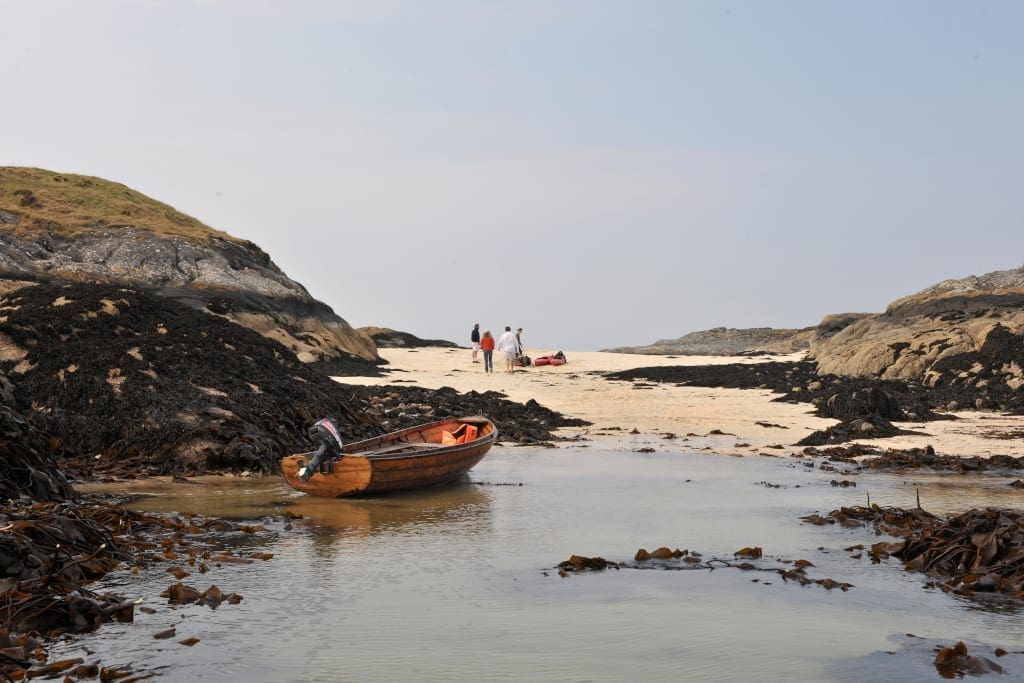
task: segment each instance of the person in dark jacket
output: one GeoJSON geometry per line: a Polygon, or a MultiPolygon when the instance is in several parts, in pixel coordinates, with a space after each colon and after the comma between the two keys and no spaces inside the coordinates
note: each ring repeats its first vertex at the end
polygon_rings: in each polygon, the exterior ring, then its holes
{"type": "Polygon", "coordinates": [[[472,354],[472,363],[478,363],[478,353],[480,349],[480,342],[481,338],[480,333],[480,324],[476,323],[471,332],[472,354]]]}

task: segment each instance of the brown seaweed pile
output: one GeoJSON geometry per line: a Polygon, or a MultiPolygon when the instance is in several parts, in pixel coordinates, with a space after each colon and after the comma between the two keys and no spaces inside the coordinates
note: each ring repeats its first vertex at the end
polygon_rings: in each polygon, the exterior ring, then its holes
{"type": "Polygon", "coordinates": [[[895,507],[883,507],[875,504],[868,506],[843,507],[829,512],[827,516],[822,516],[816,513],[801,518],[805,521],[816,525],[835,524],[848,528],[859,528],[865,526],[873,526],[878,532],[894,536],[902,536],[913,532],[939,520],[936,516],[920,508],[907,509],[895,507]]]}
{"type": "Polygon", "coordinates": [[[861,444],[851,444],[846,446],[833,446],[825,448],[821,448],[812,446],[805,447],[801,452],[791,457],[822,457],[834,462],[858,463],[857,458],[867,455],[879,454],[880,450],[872,446],[861,444]]]}
{"type": "Polygon", "coordinates": [[[388,432],[429,421],[470,414],[483,414],[493,421],[498,429],[499,439],[527,444],[535,444],[553,439],[552,431],[563,427],[586,426],[588,422],[575,418],[568,418],[541,405],[532,398],[522,405],[505,399],[505,395],[495,391],[460,393],[448,386],[435,390],[416,387],[396,387],[392,386],[373,388],[345,385],[346,391],[351,391],[351,403],[361,407],[365,415],[377,420],[388,432]]]}
{"type": "MultiPolygon", "coordinates": [[[[815,565],[809,561],[801,559],[795,561],[779,558],[775,560],[784,566],[767,566],[757,563],[764,555],[760,546],[745,547],[736,551],[731,558],[705,558],[701,553],[685,549],[671,549],[664,545],[651,552],[644,548],[638,549],[632,561],[614,562],[599,556],[591,557],[575,554],[555,567],[562,579],[572,574],[602,571],[609,569],[706,570],[710,571],[723,568],[731,568],[746,571],[768,572],[780,576],[785,583],[792,582],[802,586],[819,585],[827,590],[838,589],[844,592],[855,586],[849,583],[836,581],[830,578],[812,579],[806,576],[806,569],[815,565]]],[[[766,581],[764,585],[772,585],[766,581]]]]}
{"type": "Polygon", "coordinates": [[[130,557],[115,541],[105,524],[112,522],[110,508],[64,503],[32,503],[24,502],[9,504],[0,518],[0,586],[0,628],[23,632],[80,632],[94,630],[104,621],[115,619],[131,622],[133,611],[131,604],[114,595],[97,595],[85,588],[85,584],[102,576],[130,557]]]}
{"type": "Polygon", "coordinates": [[[90,498],[72,502],[35,502],[24,500],[10,502],[0,514],[0,606],[0,627],[18,631],[89,631],[113,617],[131,621],[131,609],[119,603],[114,606],[90,604],[98,598],[84,587],[117,567],[164,565],[179,578],[189,575],[189,570],[205,573],[209,567],[229,563],[254,561],[224,552],[215,553],[201,540],[210,532],[253,534],[263,530],[259,526],[237,525],[214,518],[162,516],[134,512],[97,498],[90,498]],[[64,600],[63,596],[74,596],[75,600],[64,600]]]}
{"type": "Polygon", "coordinates": [[[882,449],[861,444],[825,448],[807,447],[793,457],[826,457],[829,461],[855,464],[858,470],[867,471],[903,472],[913,470],[925,470],[936,472],[966,474],[977,472],[1013,476],[1024,470],[1024,458],[1001,454],[989,456],[962,456],[937,454],[932,446],[906,449],[882,449]]]}
{"type": "MultiPolygon", "coordinates": [[[[259,526],[237,525],[211,518],[150,515],[131,511],[97,498],[87,498],[72,503],[19,500],[9,502],[0,515],[0,625],[0,648],[7,656],[0,661],[0,675],[32,678],[62,673],[74,679],[101,676],[98,663],[88,665],[79,660],[47,661],[45,642],[62,634],[93,631],[108,621],[133,622],[136,604],[115,593],[95,593],[88,585],[117,568],[144,568],[161,567],[179,579],[227,564],[255,562],[273,557],[263,553],[251,553],[246,557],[212,548],[210,532],[252,535],[264,530],[259,526]]],[[[213,586],[201,593],[179,583],[180,589],[169,595],[171,604],[199,603],[215,607],[223,603],[237,603],[242,597],[213,586]]],[[[125,677],[131,672],[109,669],[107,677],[125,677]]]]}
{"type": "Polygon", "coordinates": [[[895,554],[905,561],[907,568],[945,578],[937,585],[942,589],[973,597],[978,592],[996,592],[1024,601],[1024,515],[1014,511],[986,509],[968,511],[943,522],[926,526],[915,535],[907,536],[905,546],[895,554]]]}
{"type": "Polygon", "coordinates": [[[0,407],[0,500],[10,500],[25,496],[39,501],[72,499],[75,494],[70,484],[57,466],[52,450],[50,441],[18,414],[5,406],[0,407]]]}
{"type": "Polygon", "coordinates": [[[939,649],[933,662],[939,674],[944,678],[950,679],[955,678],[962,678],[966,675],[974,676],[989,673],[1002,674],[1004,670],[1002,666],[988,658],[978,655],[970,655],[964,641],[959,641],[955,645],[944,647],[939,649]]]}
{"type": "Polygon", "coordinates": [[[1016,600],[1024,600],[1024,514],[1012,510],[975,509],[947,518],[938,517],[922,509],[883,508],[875,504],[868,507],[839,508],[824,516],[815,514],[804,517],[804,521],[815,524],[837,524],[853,528],[870,525],[879,533],[902,538],[902,542],[892,543],[883,541],[875,544],[868,550],[861,546],[846,548],[849,552],[866,551],[875,563],[890,556],[902,559],[907,570],[921,572],[938,578],[929,585],[970,597],[983,593],[998,593],[1016,600]]]}
{"type": "Polygon", "coordinates": [[[1007,455],[969,456],[938,455],[931,449],[911,449],[897,450],[888,450],[876,457],[866,458],[859,463],[859,469],[882,471],[902,471],[924,469],[939,472],[955,472],[959,474],[965,474],[973,472],[989,472],[1010,473],[1024,470],[1024,457],[1015,457],[1007,455]]]}

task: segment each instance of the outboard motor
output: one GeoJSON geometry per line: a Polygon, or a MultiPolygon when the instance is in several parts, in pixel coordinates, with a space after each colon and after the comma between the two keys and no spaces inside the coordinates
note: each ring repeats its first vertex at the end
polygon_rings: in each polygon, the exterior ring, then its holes
{"type": "Polygon", "coordinates": [[[308,431],[310,438],[319,446],[311,459],[299,470],[299,477],[302,482],[306,482],[318,471],[325,456],[331,461],[339,459],[342,455],[343,442],[336,424],[331,418],[323,418],[316,422],[308,431]]]}

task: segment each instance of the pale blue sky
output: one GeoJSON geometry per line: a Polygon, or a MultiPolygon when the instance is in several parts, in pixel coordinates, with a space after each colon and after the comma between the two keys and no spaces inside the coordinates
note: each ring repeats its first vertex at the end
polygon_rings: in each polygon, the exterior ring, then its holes
{"type": "Polygon", "coordinates": [[[1024,86],[1024,2],[769,2],[345,2],[245,0],[0,1],[4,56],[0,92],[0,163],[95,175],[125,183],[221,229],[261,245],[284,271],[355,326],[381,325],[465,343],[474,321],[493,330],[523,326],[527,347],[541,351],[642,344],[708,327],[807,326],[833,312],[882,310],[888,302],[940,281],[1024,264],[1024,86]]]}

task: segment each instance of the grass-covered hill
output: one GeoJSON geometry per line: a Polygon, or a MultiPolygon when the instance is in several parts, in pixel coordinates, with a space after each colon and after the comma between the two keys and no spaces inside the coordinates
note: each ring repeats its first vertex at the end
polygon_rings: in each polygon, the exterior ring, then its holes
{"type": "Polygon", "coordinates": [[[301,362],[317,364],[325,371],[339,374],[372,373],[378,357],[372,340],[358,334],[325,303],[313,297],[303,286],[283,272],[258,245],[211,228],[198,220],[122,184],[98,178],[30,168],[0,167],[0,292],[24,282],[85,282],[118,284],[147,289],[221,316],[286,344],[301,362]]]}
{"type": "Polygon", "coordinates": [[[215,238],[238,243],[245,243],[228,234],[214,229],[168,205],[146,196],[124,185],[99,178],[24,167],[0,167],[0,223],[17,234],[39,231],[47,231],[59,237],[73,238],[96,228],[125,226],[164,236],[179,236],[206,243],[215,238]]]}

